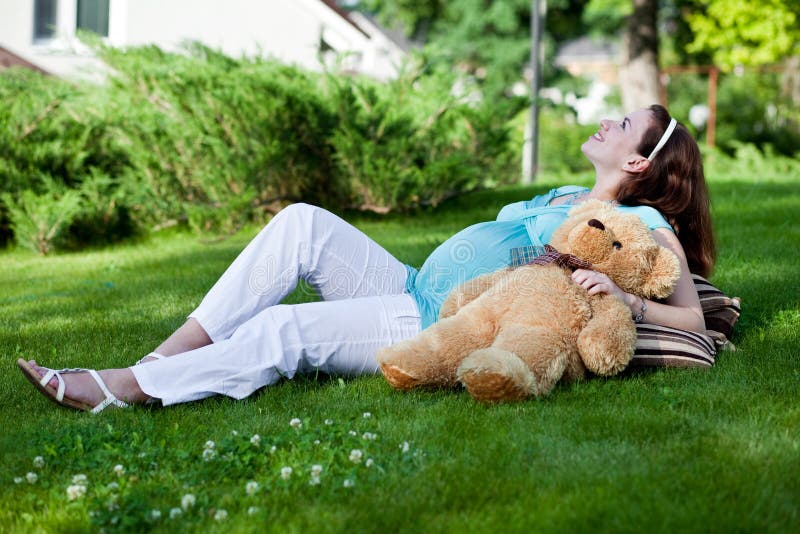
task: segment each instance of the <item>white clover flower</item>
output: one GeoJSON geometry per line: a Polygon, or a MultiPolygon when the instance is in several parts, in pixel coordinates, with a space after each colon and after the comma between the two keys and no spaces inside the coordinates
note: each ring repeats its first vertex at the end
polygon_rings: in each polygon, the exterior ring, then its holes
{"type": "Polygon", "coordinates": [[[314,476],[313,473],[309,481],[309,485],[315,486],[316,485],[320,485],[321,481],[320,477],[318,476],[314,476]]]}
{"type": "Polygon", "coordinates": [[[319,476],[324,468],[322,466],[318,464],[313,464],[310,470],[312,476],[319,476]]]}
{"type": "Polygon", "coordinates": [[[138,457],[140,458],[144,458],[148,455],[147,454],[146,452],[142,452],[138,454],[138,457]]]}
{"type": "Polygon", "coordinates": [[[377,437],[377,435],[373,433],[367,432],[366,432],[362,435],[362,439],[367,440],[375,440],[377,437]]]}
{"type": "Polygon", "coordinates": [[[334,421],[331,419],[325,419],[324,422],[325,425],[333,425],[334,421]]]}
{"type": "Polygon", "coordinates": [[[14,483],[17,484],[21,484],[23,481],[24,480],[23,477],[14,477],[14,483]]]}
{"type": "Polygon", "coordinates": [[[321,441],[317,439],[315,440],[314,440],[313,444],[316,445],[320,445],[321,441]]]}
{"type": "Polygon", "coordinates": [[[298,418],[293,418],[292,420],[291,418],[289,425],[294,428],[301,428],[302,426],[302,421],[298,418]]]}
{"type": "Polygon", "coordinates": [[[368,467],[368,468],[373,466],[374,465],[374,461],[372,458],[368,458],[365,463],[365,466],[368,467]]]}
{"type": "Polygon", "coordinates": [[[293,471],[291,467],[286,466],[281,469],[280,475],[282,479],[287,480],[291,477],[293,471]]]}
{"type": "Polygon", "coordinates": [[[181,500],[181,506],[183,510],[187,510],[195,505],[196,499],[193,494],[185,494],[181,500]]]}
{"type": "Polygon", "coordinates": [[[205,449],[202,454],[202,457],[204,461],[210,461],[214,459],[216,455],[216,454],[215,450],[211,449],[205,449]]]}
{"type": "Polygon", "coordinates": [[[261,439],[259,435],[258,434],[254,434],[250,439],[251,444],[258,446],[260,443],[261,439]]]}
{"type": "Polygon", "coordinates": [[[161,516],[161,511],[157,509],[154,509],[150,511],[149,516],[152,521],[156,521],[160,520],[161,516]]]}
{"type": "Polygon", "coordinates": [[[224,521],[228,518],[228,514],[226,510],[222,509],[218,509],[214,515],[214,519],[217,521],[224,521]]]}
{"type": "Polygon", "coordinates": [[[32,472],[28,472],[25,477],[28,483],[30,484],[34,484],[38,479],[38,477],[36,473],[32,472]]]}
{"type": "Polygon", "coordinates": [[[204,449],[208,450],[210,449],[214,449],[215,447],[215,442],[210,440],[208,440],[204,445],[204,449]]]}
{"type": "Polygon", "coordinates": [[[182,509],[177,507],[175,507],[170,509],[169,516],[170,519],[175,519],[181,516],[183,513],[182,509]]]}
{"type": "Polygon", "coordinates": [[[362,459],[363,455],[363,451],[356,449],[352,450],[351,450],[349,457],[349,460],[354,463],[360,463],[362,459]]]}
{"type": "Polygon", "coordinates": [[[87,486],[88,484],[88,478],[83,474],[78,474],[73,476],[72,480],[72,484],[74,485],[87,486]]]}
{"type": "Polygon", "coordinates": [[[86,492],[86,487],[87,486],[83,485],[76,484],[68,486],[66,490],[69,501],[73,501],[83,496],[86,492]]]}
{"type": "Polygon", "coordinates": [[[259,487],[259,486],[258,482],[254,481],[248,481],[245,486],[245,490],[248,495],[253,495],[258,491],[259,487]]]}
{"type": "Polygon", "coordinates": [[[352,436],[356,436],[358,435],[356,431],[355,430],[351,430],[347,433],[352,436]]]}
{"type": "Polygon", "coordinates": [[[35,468],[39,469],[43,468],[45,464],[45,459],[41,456],[36,456],[33,460],[33,464],[35,468]]]}
{"type": "Polygon", "coordinates": [[[401,443],[399,447],[401,450],[401,452],[405,453],[409,451],[410,446],[408,442],[406,441],[405,441],[401,443]]]}
{"type": "Polygon", "coordinates": [[[277,450],[277,446],[273,445],[270,449],[269,453],[272,454],[274,454],[277,450]]]}
{"type": "Polygon", "coordinates": [[[348,488],[350,488],[354,486],[354,484],[353,480],[349,479],[345,479],[343,482],[343,487],[348,488]]]}
{"type": "Polygon", "coordinates": [[[250,506],[247,510],[247,514],[251,516],[257,514],[260,510],[258,507],[254,506],[250,506]]]}
{"type": "Polygon", "coordinates": [[[369,412],[364,412],[362,415],[363,418],[371,418],[372,416],[373,415],[369,412]]]}
{"type": "Polygon", "coordinates": [[[238,436],[238,431],[234,430],[232,430],[231,433],[231,435],[235,437],[236,436],[238,436]]]}
{"type": "Polygon", "coordinates": [[[125,471],[124,465],[118,464],[114,466],[113,471],[118,477],[120,477],[124,475],[125,471]]]}

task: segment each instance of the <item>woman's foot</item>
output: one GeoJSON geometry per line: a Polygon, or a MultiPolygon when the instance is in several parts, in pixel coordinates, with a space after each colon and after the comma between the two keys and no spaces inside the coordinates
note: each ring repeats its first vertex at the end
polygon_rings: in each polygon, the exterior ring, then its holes
{"type": "MultiPolygon", "coordinates": [[[[64,397],[76,403],[92,407],[96,406],[104,401],[107,397],[95,379],[87,372],[73,372],[60,374],[65,386],[64,397]]],[[[128,403],[145,403],[150,397],[143,392],[130,369],[109,369],[100,371],[98,374],[110,392],[121,401],[128,403]]],[[[50,370],[38,365],[34,359],[27,363],[41,379],[50,370]]],[[[46,385],[54,389],[59,388],[58,379],[54,376],[46,385]]]]}

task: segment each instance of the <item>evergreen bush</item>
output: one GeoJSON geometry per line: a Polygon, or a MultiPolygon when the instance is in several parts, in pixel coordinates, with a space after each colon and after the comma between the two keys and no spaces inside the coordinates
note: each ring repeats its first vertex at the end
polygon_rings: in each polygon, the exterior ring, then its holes
{"type": "Polygon", "coordinates": [[[291,201],[312,202],[335,210],[354,207],[381,211],[402,210],[496,183],[508,183],[517,177],[509,120],[525,103],[517,98],[499,102],[469,101],[454,94],[454,74],[430,69],[424,62],[413,64],[396,80],[384,83],[356,77],[314,73],[262,59],[234,59],[196,43],[187,45],[184,53],[169,53],[152,46],[124,49],[97,46],[97,52],[110,68],[109,80],[103,85],[77,84],[13,68],[0,75],[0,176],[3,194],[0,204],[0,236],[13,234],[18,242],[39,250],[113,241],[137,231],[184,223],[199,232],[226,233],[291,201]],[[24,219],[36,220],[68,204],[72,208],[43,246],[40,234],[28,230],[24,219]]]}

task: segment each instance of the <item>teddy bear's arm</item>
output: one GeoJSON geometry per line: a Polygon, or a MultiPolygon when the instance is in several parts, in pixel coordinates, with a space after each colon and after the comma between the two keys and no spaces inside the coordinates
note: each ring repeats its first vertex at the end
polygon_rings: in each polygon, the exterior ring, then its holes
{"type": "Polygon", "coordinates": [[[633,355],[636,341],[636,329],[629,308],[616,297],[606,294],[599,294],[589,298],[592,311],[592,317],[579,334],[577,343],[579,352],[584,363],[589,370],[597,375],[606,376],[612,375],[621,371],[626,367],[633,355]]]}
{"type": "Polygon", "coordinates": [[[483,293],[489,289],[500,279],[508,275],[508,269],[501,270],[479,276],[464,283],[452,290],[440,308],[439,319],[443,319],[456,314],[459,309],[473,301],[483,293]]]}

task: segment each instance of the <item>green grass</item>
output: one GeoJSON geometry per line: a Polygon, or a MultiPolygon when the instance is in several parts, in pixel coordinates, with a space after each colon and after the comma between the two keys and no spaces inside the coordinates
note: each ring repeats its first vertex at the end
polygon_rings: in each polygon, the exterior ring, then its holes
{"type": "MultiPolygon", "coordinates": [[[[458,531],[792,531],[800,524],[800,262],[800,176],[752,179],[720,178],[711,182],[720,255],[713,281],[730,294],[742,296],[743,313],[734,338],[738,351],[722,353],[712,370],[660,370],[561,386],[544,400],[496,406],[478,405],[463,391],[397,393],[376,376],[345,380],[305,378],[283,382],[242,401],[219,398],[163,409],[116,410],[97,417],[57,408],[38,394],[14,367],[16,357],[37,358],[51,366],[125,366],[151,350],[179,324],[258,228],[250,228],[222,243],[204,244],[178,231],[111,248],[42,258],[18,250],[0,253],[0,351],[5,372],[0,375],[0,529],[7,531],[96,531],[103,523],[113,529],[200,531],[458,531]],[[70,502],[65,489],[79,472],[90,479],[86,496],[70,502]],[[167,517],[188,492],[196,496],[197,504],[176,520],[167,517]],[[359,449],[375,463],[370,467],[348,461],[350,450],[359,449]],[[323,464],[320,486],[308,485],[308,468],[323,464]],[[205,441],[216,441],[217,458],[205,463],[202,456],[205,441]],[[257,495],[246,495],[245,484],[252,479],[261,485],[257,495]],[[296,470],[288,482],[278,476],[285,464],[296,470]],[[35,483],[13,481],[29,472],[39,474],[35,483]],[[224,523],[212,519],[220,507],[229,513],[224,523]],[[294,416],[305,421],[302,430],[288,426],[294,416]],[[112,473],[117,463],[126,466],[123,478],[112,473]],[[47,461],[43,469],[32,466],[35,455],[47,461]],[[116,493],[118,509],[108,510],[109,498],[116,493]],[[261,436],[259,448],[249,443],[253,433],[261,436]],[[148,516],[154,508],[163,514],[157,521],[148,516]],[[378,435],[376,440],[363,440],[364,431],[378,435]],[[105,488],[112,480],[121,486],[117,491],[105,488]]],[[[371,216],[346,213],[346,217],[407,263],[419,264],[438,243],[470,223],[493,218],[501,205],[549,189],[550,183],[473,194],[410,216],[371,216]]],[[[308,299],[308,292],[297,291],[289,301],[308,299]]]]}

